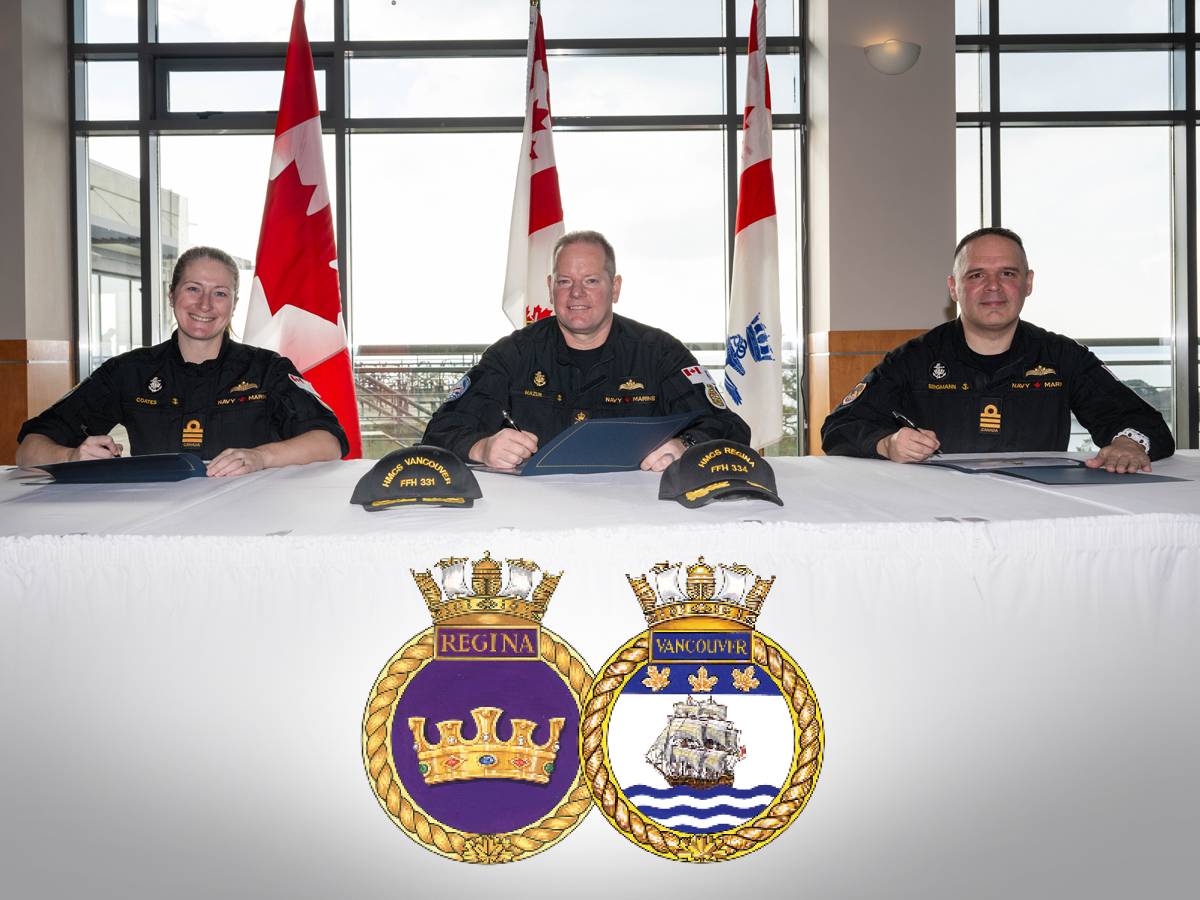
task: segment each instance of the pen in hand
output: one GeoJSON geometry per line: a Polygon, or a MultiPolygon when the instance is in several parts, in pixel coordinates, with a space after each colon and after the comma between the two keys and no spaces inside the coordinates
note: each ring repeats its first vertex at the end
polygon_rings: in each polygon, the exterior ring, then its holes
{"type": "Polygon", "coordinates": [[[517,426],[515,422],[512,418],[508,410],[502,410],[502,416],[506,423],[511,427],[516,430],[520,431],[521,429],[517,426]]]}
{"type": "MultiPolygon", "coordinates": [[[[895,421],[899,424],[917,431],[922,431],[908,417],[897,411],[893,411],[892,415],[895,421]]],[[[933,452],[932,456],[940,456],[941,452],[939,448],[933,452]]]]}

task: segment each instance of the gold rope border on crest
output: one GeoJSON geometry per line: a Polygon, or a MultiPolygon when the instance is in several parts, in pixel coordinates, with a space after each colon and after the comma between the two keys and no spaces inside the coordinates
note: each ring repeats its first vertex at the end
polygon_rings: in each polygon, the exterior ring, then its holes
{"type": "Polygon", "coordinates": [[[823,723],[814,693],[805,675],[778,644],[754,631],[752,635],[752,659],[782,687],[799,733],[791,775],[775,801],[752,821],[733,830],[709,835],[680,834],[641,817],[613,778],[607,759],[605,740],[613,702],[629,676],[648,660],[648,631],[626,643],[606,665],[588,697],[581,728],[581,752],[588,787],[605,816],[626,836],[662,857],[689,862],[718,862],[748,854],[780,834],[805,807],[816,784],[823,758],[823,723]]]}
{"type": "MultiPolygon", "coordinates": [[[[563,802],[548,816],[534,826],[500,835],[485,835],[455,831],[426,815],[401,787],[392,767],[390,727],[403,685],[434,657],[434,632],[432,628],[415,636],[388,663],[373,686],[364,714],[363,737],[363,758],[375,795],[391,819],[416,841],[436,853],[457,861],[488,864],[514,861],[532,856],[562,838],[584,818],[593,803],[582,772],[563,802]]],[[[542,626],[540,650],[541,658],[561,675],[579,706],[582,720],[582,702],[593,682],[594,675],[583,659],[564,641],[542,626]]]]}

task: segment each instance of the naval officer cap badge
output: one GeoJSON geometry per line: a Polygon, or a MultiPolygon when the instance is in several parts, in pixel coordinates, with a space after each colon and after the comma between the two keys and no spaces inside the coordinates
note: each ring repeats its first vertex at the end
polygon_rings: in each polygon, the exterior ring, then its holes
{"type": "Polygon", "coordinates": [[[778,496],[773,470],[757,452],[748,446],[726,440],[714,440],[692,446],[677,460],[664,470],[660,480],[659,500],[675,500],[687,508],[697,508],[712,502],[748,499],[764,499],[782,506],[784,501],[778,496]]]}
{"type": "Polygon", "coordinates": [[[587,697],[581,733],[586,781],[601,812],[630,840],[660,857],[685,862],[719,862],[748,854],[777,837],[804,809],[816,784],[823,758],[824,730],[816,697],[802,670],[781,646],[754,629],[763,602],[774,583],[737,564],[710,566],[702,557],[692,566],[661,562],[646,575],[628,578],[650,627],[615,652],[601,669],[587,697]]]}
{"type": "Polygon", "coordinates": [[[448,558],[437,562],[438,578],[428,572],[412,572],[435,624],[408,641],[383,668],[370,693],[363,720],[362,751],[371,787],[384,811],[404,833],[430,851],[457,861],[490,864],[525,859],[551,846],[571,832],[591,807],[591,797],[582,777],[579,747],[580,703],[594,676],[586,663],[567,643],[540,624],[561,575],[544,573],[535,587],[536,563],[520,559],[494,560],[486,552],[482,559],[448,558]]]}
{"type": "Polygon", "coordinates": [[[381,459],[357,483],[350,502],[361,505],[368,511],[378,511],[383,509],[440,506],[467,508],[473,506],[473,500],[483,496],[473,472],[450,451],[427,445],[417,445],[409,448],[393,451],[381,459]]]}

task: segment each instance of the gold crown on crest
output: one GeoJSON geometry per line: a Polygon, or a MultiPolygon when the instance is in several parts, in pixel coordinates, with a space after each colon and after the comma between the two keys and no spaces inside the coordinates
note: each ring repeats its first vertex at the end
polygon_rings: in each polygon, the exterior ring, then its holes
{"type": "Polygon", "coordinates": [[[679,563],[663,562],[656,565],[645,576],[626,576],[641,605],[648,624],[652,627],[671,620],[695,617],[709,617],[727,620],[736,626],[753,628],[775,577],[766,580],[757,576],[752,570],[738,563],[710,565],[700,556],[697,563],[686,567],[679,563]]]}
{"type": "Polygon", "coordinates": [[[445,558],[436,564],[440,571],[440,587],[430,571],[420,572],[410,570],[428,606],[435,624],[461,616],[484,613],[502,613],[540,623],[563,573],[544,573],[535,588],[533,581],[539,567],[536,563],[521,559],[507,559],[507,581],[500,563],[485,552],[484,557],[468,566],[469,560],[465,558],[445,558]]]}
{"type": "Polygon", "coordinates": [[[494,707],[479,707],[470,710],[476,726],[476,737],[469,741],[461,737],[462,720],[443,721],[438,723],[440,738],[437,744],[429,744],[424,735],[425,717],[410,717],[408,723],[414,737],[419,770],[427,785],[478,779],[505,779],[547,784],[554,770],[557,753],[560,748],[559,737],[566,720],[560,717],[550,718],[550,738],[540,746],[533,741],[532,734],[538,723],[523,719],[511,719],[512,735],[508,741],[499,741],[495,727],[504,710],[494,707]]]}

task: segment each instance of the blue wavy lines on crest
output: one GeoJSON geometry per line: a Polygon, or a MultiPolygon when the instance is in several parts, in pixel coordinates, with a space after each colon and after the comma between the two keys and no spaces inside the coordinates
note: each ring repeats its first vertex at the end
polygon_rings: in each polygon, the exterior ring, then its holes
{"type": "Polygon", "coordinates": [[[710,833],[728,830],[746,823],[765,810],[779,793],[778,786],[764,785],[742,789],[719,787],[705,790],[687,787],[657,788],[638,784],[625,789],[626,798],[644,815],[662,826],[684,833],[710,833]]]}

